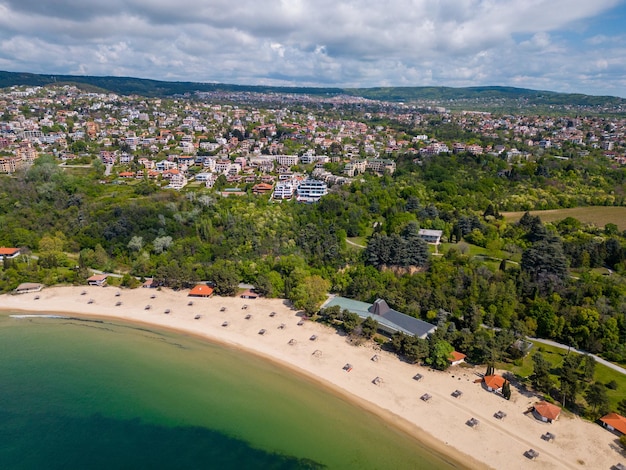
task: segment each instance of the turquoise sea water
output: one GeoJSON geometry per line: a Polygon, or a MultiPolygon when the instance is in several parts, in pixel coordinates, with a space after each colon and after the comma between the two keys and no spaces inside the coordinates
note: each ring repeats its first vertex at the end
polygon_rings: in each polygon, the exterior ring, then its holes
{"type": "Polygon", "coordinates": [[[241,352],[183,335],[119,322],[37,318],[16,319],[3,312],[0,316],[0,469],[7,469],[277,469],[322,468],[345,469],[448,469],[454,466],[381,420],[311,382],[268,362],[241,352]]]}

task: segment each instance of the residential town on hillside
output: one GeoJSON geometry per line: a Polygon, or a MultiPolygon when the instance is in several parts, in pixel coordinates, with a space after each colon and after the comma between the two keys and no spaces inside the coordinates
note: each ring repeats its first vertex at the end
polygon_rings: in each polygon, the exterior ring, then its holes
{"type": "Polygon", "coordinates": [[[336,185],[348,184],[365,171],[380,175],[395,173],[398,156],[409,157],[417,162],[441,153],[491,154],[501,157],[508,167],[544,155],[565,159],[601,152],[615,164],[626,164],[626,119],[615,117],[567,117],[495,115],[482,112],[449,112],[442,108],[419,109],[401,104],[375,107],[376,102],[352,97],[334,97],[323,106],[304,95],[294,95],[293,99],[281,102],[275,96],[240,93],[236,104],[219,103],[211,94],[165,99],[126,97],[108,93],[87,93],[71,85],[47,87],[14,87],[0,93],[0,173],[12,174],[31,165],[42,154],[53,155],[62,166],[92,165],[96,160],[102,163],[106,183],[124,184],[139,180],[153,181],[163,189],[212,188],[224,194],[265,194],[278,201],[293,198],[305,202],[316,202],[336,185]],[[427,130],[433,122],[461,129],[461,136],[438,140],[427,133],[414,135],[406,129],[423,128],[427,130]],[[481,140],[463,141],[462,135],[480,136],[481,140]]]}

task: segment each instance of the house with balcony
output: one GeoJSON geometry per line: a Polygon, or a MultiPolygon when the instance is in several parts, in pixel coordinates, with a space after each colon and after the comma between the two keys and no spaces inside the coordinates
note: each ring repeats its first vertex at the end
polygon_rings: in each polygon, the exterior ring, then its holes
{"type": "Polygon", "coordinates": [[[320,198],[328,193],[328,188],[327,184],[323,181],[317,180],[311,178],[307,178],[306,180],[302,181],[299,185],[297,189],[297,200],[301,202],[317,202],[320,198]]]}
{"type": "Polygon", "coordinates": [[[273,197],[274,200],[280,200],[291,199],[294,195],[296,189],[294,183],[291,181],[279,181],[274,188],[273,197]]]}

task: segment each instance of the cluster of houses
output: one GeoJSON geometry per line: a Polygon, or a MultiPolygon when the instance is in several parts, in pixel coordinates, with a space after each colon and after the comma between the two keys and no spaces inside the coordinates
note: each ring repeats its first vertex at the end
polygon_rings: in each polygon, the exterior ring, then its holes
{"type": "MultiPolygon", "coordinates": [[[[194,180],[211,187],[220,175],[224,175],[230,185],[236,186],[242,183],[281,185],[276,195],[289,194],[288,182],[297,183],[296,175],[289,174],[296,165],[312,165],[318,173],[310,175],[328,185],[347,183],[361,173],[392,174],[396,169],[396,156],[400,154],[413,155],[418,160],[442,153],[494,154],[512,161],[529,158],[537,150],[543,153],[561,148],[565,142],[575,146],[581,155],[593,149],[600,149],[620,163],[626,163],[624,130],[626,122],[623,118],[593,117],[581,118],[499,115],[471,112],[453,113],[437,108],[428,110],[429,115],[435,112],[446,122],[453,123],[466,131],[490,138],[499,136],[503,131],[511,136],[509,145],[482,146],[473,142],[442,142],[424,135],[408,136],[404,133],[370,120],[377,118],[388,119],[413,126],[426,124],[423,111],[398,103],[374,114],[364,110],[361,120],[338,119],[323,112],[304,112],[282,107],[261,109],[245,104],[246,93],[236,96],[243,106],[227,105],[199,100],[173,100],[124,97],[110,93],[86,93],[71,85],[44,87],[14,87],[0,92],[0,110],[5,114],[0,126],[0,173],[13,173],[31,164],[42,153],[53,154],[68,164],[77,158],[98,156],[119,179],[146,178],[161,180],[164,187],[180,190],[194,180]],[[327,163],[333,163],[333,174],[327,170],[327,163]]],[[[302,95],[294,102],[327,100],[335,105],[344,102],[335,97],[323,98],[302,95]]],[[[365,99],[344,97],[347,103],[367,104],[365,99]]],[[[255,94],[255,102],[263,101],[263,94],[255,94]]],[[[268,191],[262,185],[257,191],[268,191]]]]}

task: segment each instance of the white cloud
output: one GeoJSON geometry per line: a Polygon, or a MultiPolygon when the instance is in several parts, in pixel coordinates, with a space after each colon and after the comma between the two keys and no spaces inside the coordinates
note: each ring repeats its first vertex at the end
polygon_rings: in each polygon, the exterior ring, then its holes
{"type": "MultiPolygon", "coordinates": [[[[356,86],[403,85],[441,85],[458,86],[496,84],[534,87],[538,84],[557,90],[580,87],[582,92],[593,92],[603,86],[592,70],[577,86],[576,78],[587,53],[616,77],[626,66],[608,59],[602,49],[614,44],[613,39],[598,32],[585,32],[580,24],[620,4],[620,0],[390,0],[267,0],[213,1],[187,0],[110,0],[96,4],[82,0],[59,0],[52,2],[37,0],[0,0],[0,65],[8,70],[60,73],[83,71],[96,75],[131,75],[152,78],[256,84],[260,83],[356,86]],[[575,24],[577,33],[567,31],[575,24]]],[[[623,58],[622,48],[612,50],[616,57],[623,58]]],[[[626,89],[615,88],[625,96],[626,89]]],[[[601,67],[590,65],[597,72],[601,67]]]]}

